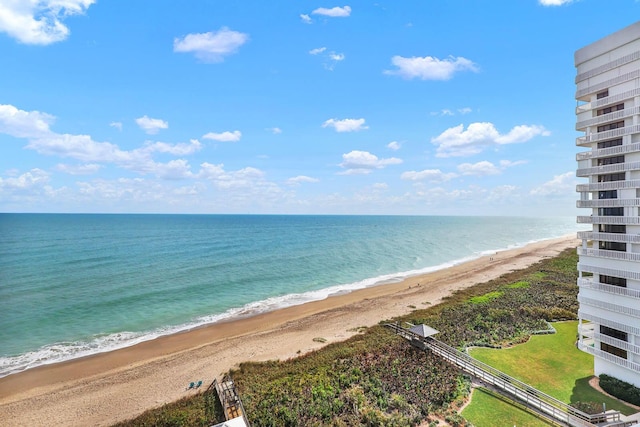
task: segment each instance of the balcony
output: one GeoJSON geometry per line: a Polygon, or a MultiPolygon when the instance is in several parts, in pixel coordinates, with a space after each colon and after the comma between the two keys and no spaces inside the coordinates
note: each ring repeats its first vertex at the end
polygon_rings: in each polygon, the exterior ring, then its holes
{"type": "Polygon", "coordinates": [[[591,273],[595,274],[599,274],[628,279],[636,280],[640,280],[640,272],[636,272],[624,270],[614,269],[603,267],[590,265],[579,262],[577,266],[578,271],[591,273]]]}
{"type": "Polygon", "coordinates": [[[579,256],[590,256],[602,258],[613,259],[628,261],[640,261],[640,253],[627,252],[598,249],[584,248],[580,247],[576,249],[579,256]]]}
{"type": "Polygon", "coordinates": [[[577,233],[578,239],[588,240],[609,241],[613,242],[636,243],[640,243],[640,234],[609,233],[586,231],[582,231],[577,233]]]}
{"type": "Polygon", "coordinates": [[[627,108],[606,114],[605,114],[588,119],[580,121],[576,123],[576,130],[580,131],[590,126],[598,125],[616,120],[627,118],[640,113],[640,107],[636,106],[636,107],[627,108]]]}
{"type": "Polygon", "coordinates": [[[576,191],[579,192],[603,191],[610,190],[616,190],[634,188],[640,188],[640,180],[623,180],[619,181],[614,181],[597,183],[581,184],[576,185],[576,191]]]}
{"type": "Polygon", "coordinates": [[[592,150],[591,151],[581,152],[576,155],[576,161],[594,159],[598,158],[611,156],[615,155],[631,153],[640,151],[640,143],[632,143],[618,146],[592,150]]]}
{"type": "Polygon", "coordinates": [[[615,138],[636,133],[640,133],[640,125],[634,125],[630,126],[627,126],[620,128],[615,129],[591,134],[584,136],[576,138],[576,145],[581,146],[590,146],[591,143],[597,142],[603,140],[611,139],[615,138]]]}
{"type": "Polygon", "coordinates": [[[594,347],[589,346],[579,342],[578,345],[579,349],[600,358],[617,365],[636,372],[640,372],[640,364],[635,363],[614,355],[603,351],[594,347]]]}
{"type": "Polygon", "coordinates": [[[605,310],[616,313],[622,314],[626,316],[630,316],[640,318],[640,309],[633,308],[596,299],[585,297],[579,294],[578,297],[578,301],[582,307],[583,305],[597,308],[605,310]]]}
{"type": "Polygon", "coordinates": [[[640,169],[640,162],[631,162],[627,163],[620,163],[598,166],[586,168],[577,169],[576,175],[579,177],[587,177],[592,175],[621,172],[640,169]]]}
{"type": "Polygon", "coordinates": [[[640,217],[613,216],[577,216],[577,223],[582,224],[604,224],[625,225],[629,225],[640,224],[640,217]]]}
{"type": "Polygon", "coordinates": [[[611,207],[619,207],[636,206],[640,206],[640,199],[601,199],[597,200],[579,200],[575,203],[578,208],[588,208],[611,207]]]}
{"type": "Polygon", "coordinates": [[[640,70],[636,70],[629,72],[607,80],[597,84],[576,91],[575,98],[580,99],[588,95],[597,93],[601,91],[628,81],[631,81],[640,77],[640,70]]]}
{"type": "Polygon", "coordinates": [[[640,346],[637,346],[625,341],[611,337],[607,335],[599,333],[594,333],[593,338],[597,341],[614,346],[632,353],[640,355],[640,346]]]}
{"type": "Polygon", "coordinates": [[[598,316],[589,314],[589,312],[584,310],[584,307],[580,307],[578,311],[578,315],[579,319],[586,320],[618,330],[633,335],[640,335],[640,328],[638,327],[625,324],[613,321],[609,319],[605,319],[598,316]]]}
{"type": "Polygon", "coordinates": [[[640,290],[622,287],[600,283],[591,278],[579,278],[577,283],[580,288],[590,289],[599,291],[615,295],[619,295],[640,300],[640,290]]]}
{"type": "Polygon", "coordinates": [[[637,51],[630,54],[626,55],[614,60],[579,74],[575,78],[575,82],[576,84],[580,82],[613,69],[629,63],[634,61],[640,58],[640,51],[637,51]]]}

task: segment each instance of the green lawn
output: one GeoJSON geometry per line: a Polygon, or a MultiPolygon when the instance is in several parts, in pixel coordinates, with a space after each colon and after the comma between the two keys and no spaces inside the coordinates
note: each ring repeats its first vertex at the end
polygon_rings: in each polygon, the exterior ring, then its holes
{"type": "Polygon", "coordinates": [[[473,391],[471,403],[462,411],[461,415],[467,420],[477,427],[513,426],[522,427],[547,427],[552,425],[537,417],[506,402],[494,397],[479,388],[473,391]]]}
{"type": "Polygon", "coordinates": [[[577,321],[553,323],[558,333],[550,335],[540,335],[532,336],[528,342],[508,349],[494,349],[478,348],[470,350],[471,356],[564,402],[570,403],[581,401],[605,402],[607,409],[615,409],[627,415],[635,413],[634,409],[627,406],[596,391],[588,385],[588,381],[593,375],[593,356],[578,350],[575,345],[577,326],[577,321]]]}

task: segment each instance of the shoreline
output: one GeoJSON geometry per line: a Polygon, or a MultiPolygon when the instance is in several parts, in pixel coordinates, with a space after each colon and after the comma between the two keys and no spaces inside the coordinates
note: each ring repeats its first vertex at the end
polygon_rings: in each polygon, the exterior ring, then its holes
{"type": "Polygon", "coordinates": [[[184,389],[193,380],[203,380],[205,387],[216,377],[245,361],[282,360],[317,349],[329,343],[344,340],[357,333],[357,328],[374,325],[383,320],[408,313],[414,309],[436,304],[454,291],[487,281],[513,270],[524,268],[543,258],[553,256],[565,249],[578,246],[578,241],[573,234],[559,238],[535,242],[524,246],[499,251],[428,273],[408,277],[399,282],[382,284],[238,319],[233,319],[163,336],[128,347],[55,364],[45,365],[0,378],[0,419],[9,420],[8,425],[109,425],[135,416],[145,411],[196,392],[184,389]],[[319,337],[326,339],[326,343],[314,342],[319,337]]]}

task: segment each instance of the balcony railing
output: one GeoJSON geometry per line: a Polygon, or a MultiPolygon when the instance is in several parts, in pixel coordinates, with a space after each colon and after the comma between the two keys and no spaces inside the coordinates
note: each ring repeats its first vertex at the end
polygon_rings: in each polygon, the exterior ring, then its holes
{"type": "Polygon", "coordinates": [[[636,206],[640,206],[640,199],[601,199],[597,200],[579,200],[575,203],[578,208],[587,208],[610,207],[621,207],[636,206]]]}
{"type": "Polygon", "coordinates": [[[612,312],[623,314],[629,316],[640,318],[640,309],[637,309],[625,306],[604,301],[586,297],[578,295],[578,302],[582,305],[586,305],[598,308],[612,312]]]}
{"type": "Polygon", "coordinates": [[[622,83],[633,80],[640,77],[640,70],[636,70],[629,72],[607,80],[597,84],[576,91],[575,98],[580,99],[587,95],[597,93],[603,90],[622,83]]]}
{"type": "Polygon", "coordinates": [[[591,273],[595,274],[599,274],[628,279],[636,280],[640,280],[640,272],[636,272],[624,270],[607,268],[606,267],[594,266],[579,262],[577,266],[578,271],[591,273]]]}
{"type": "Polygon", "coordinates": [[[640,290],[617,286],[600,283],[591,278],[579,278],[577,282],[579,287],[589,289],[595,290],[607,293],[614,295],[618,295],[636,299],[640,299],[640,290]]]}
{"type": "MultiPolygon", "coordinates": [[[[602,325],[624,332],[634,335],[640,335],[640,328],[638,327],[613,321],[609,319],[605,319],[598,316],[589,314],[588,310],[585,310],[585,307],[581,307],[578,311],[578,315],[579,319],[589,320],[600,325],[602,325]]],[[[633,319],[628,319],[631,321],[633,319]]]]}
{"type": "Polygon", "coordinates": [[[581,152],[576,155],[576,161],[594,159],[602,157],[606,157],[615,155],[631,153],[640,151],[640,143],[633,143],[618,146],[592,150],[591,151],[581,152]]]}
{"type": "Polygon", "coordinates": [[[603,191],[610,190],[615,190],[633,188],[640,188],[640,180],[622,180],[620,181],[615,181],[595,183],[583,184],[579,184],[575,187],[577,192],[603,191]]]}
{"type": "Polygon", "coordinates": [[[601,124],[630,117],[637,114],[640,114],[640,107],[632,107],[605,114],[588,119],[577,122],[575,127],[577,131],[583,130],[587,127],[601,124]]]}
{"type": "Polygon", "coordinates": [[[619,163],[585,168],[577,169],[576,175],[579,177],[585,177],[593,175],[620,172],[640,169],[640,162],[630,162],[626,163],[622,162],[624,163],[619,163]]]}
{"type": "Polygon", "coordinates": [[[607,335],[599,333],[594,333],[593,338],[598,341],[603,343],[608,344],[627,351],[632,353],[640,355],[640,346],[637,346],[625,341],[611,337],[607,335]]]}
{"type": "Polygon", "coordinates": [[[636,243],[640,243],[640,234],[611,233],[596,232],[590,231],[582,231],[577,233],[578,239],[589,240],[609,241],[614,242],[636,243]]]}
{"type": "Polygon", "coordinates": [[[615,364],[636,372],[640,372],[640,364],[632,362],[622,358],[609,353],[603,351],[594,347],[584,345],[584,344],[579,342],[578,345],[579,349],[600,358],[608,361],[615,364]]]}
{"type": "Polygon", "coordinates": [[[581,146],[587,146],[592,143],[603,140],[610,139],[640,132],[640,125],[633,125],[607,131],[594,133],[584,136],[576,138],[576,145],[581,146]]]}
{"type": "Polygon", "coordinates": [[[614,216],[577,216],[577,223],[584,224],[606,224],[623,225],[627,225],[640,224],[640,217],[614,216]]]}
{"type": "Polygon", "coordinates": [[[577,250],[578,255],[585,256],[591,256],[603,258],[614,259],[629,261],[640,261],[640,253],[636,253],[619,251],[606,250],[586,248],[579,247],[577,250]]]}
{"type": "Polygon", "coordinates": [[[619,67],[623,65],[634,61],[640,57],[640,51],[637,51],[619,58],[584,72],[576,75],[575,80],[576,84],[582,81],[594,76],[619,67]]]}

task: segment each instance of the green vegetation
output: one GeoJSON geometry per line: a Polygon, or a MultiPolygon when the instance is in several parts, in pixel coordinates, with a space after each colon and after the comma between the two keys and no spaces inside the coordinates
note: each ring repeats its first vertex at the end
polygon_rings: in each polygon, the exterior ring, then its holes
{"type": "Polygon", "coordinates": [[[526,411],[523,406],[507,399],[496,393],[491,393],[488,389],[479,388],[474,390],[471,403],[462,411],[461,415],[476,427],[512,426],[525,427],[544,427],[554,425],[533,414],[526,411]]]}
{"type": "Polygon", "coordinates": [[[589,402],[606,403],[607,408],[618,410],[628,415],[635,412],[632,408],[606,396],[589,386],[588,381],[593,375],[593,357],[577,349],[575,344],[577,321],[555,323],[556,334],[548,335],[532,336],[528,342],[511,348],[498,350],[482,348],[471,349],[469,353],[475,358],[548,394],[566,403],[589,402]]]}
{"type": "Polygon", "coordinates": [[[600,376],[600,387],[610,394],[635,405],[640,405],[640,388],[638,388],[629,383],[604,374],[600,376]]]}
{"type": "MultiPolygon", "coordinates": [[[[259,363],[243,363],[238,370],[232,373],[252,425],[269,426],[293,426],[324,425],[415,426],[424,421],[436,425],[436,419],[443,418],[455,427],[467,424],[456,410],[469,392],[469,380],[452,367],[431,354],[417,350],[382,326],[374,326],[344,342],[330,344],[318,350],[290,360],[259,363]]],[[[569,249],[556,258],[544,260],[524,270],[509,273],[497,279],[455,293],[440,304],[419,309],[395,321],[404,321],[416,324],[424,323],[439,330],[438,339],[459,349],[470,345],[497,346],[526,342],[531,331],[547,329],[547,320],[575,320],[577,309],[576,265],[577,259],[575,250],[569,249]]],[[[198,421],[181,423],[136,421],[124,425],[200,425],[198,421]]],[[[207,406],[192,398],[194,406],[206,417],[207,406]]],[[[180,420],[180,414],[153,418],[145,413],[146,419],[180,420]]],[[[173,411],[187,413],[186,403],[173,411]]],[[[172,412],[166,407],[151,412],[172,412]]],[[[218,420],[211,418],[211,424],[218,420]]]]}
{"type": "Polygon", "coordinates": [[[486,303],[490,301],[498,298],[502,296],[504,292],[497,291],[493,291],[480,296],[476,296],[469,298],[469,302],[473,304],[477,304],[486,303]]]}

